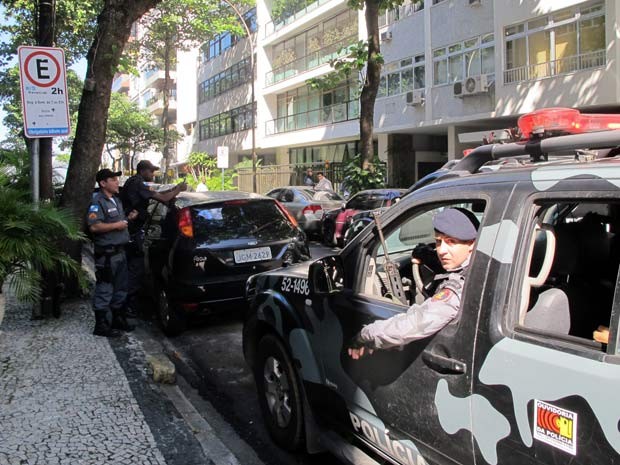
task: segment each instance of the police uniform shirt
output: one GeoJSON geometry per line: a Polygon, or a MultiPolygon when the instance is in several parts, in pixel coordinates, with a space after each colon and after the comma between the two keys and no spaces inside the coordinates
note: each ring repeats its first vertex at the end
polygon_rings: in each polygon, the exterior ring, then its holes
{"type": "MultiPolygon", "coordinates": [[[[111,223],[126,220],[126,218],[121,201],[116,197],[108,198],[103,192],[99,192],[94,196],[89,208],[87,219],[88,226],[98,223],[111,223]]],[[[127,229],[110,231],[105,233],[95,234],[93,240],[95,246],[101,247],[123,245],[129,242],[129,234],[127,229]]]]}
{"type": "Polygon", "coordinates": [[[464,274],[464,269],[435,277],[442,280],[433,296],[429,298],[419,305],[415,304],[410,307],[406,313],[396,315],[386,320],[378,320],[362,328],[359,338],[373,348],[382,349],[403,346],[413,341],[425,338],[438,332],[448,324],[457,316],[460,306],[463,287],[465,279],[464,274]]]}
{"type": "Polygon", "coordinates": [[[124,203],[129,211],[136,209],[138,216],[135,220],[131,222],[132,230],[136,227],[141,228],[147,218],[147,209],[149,201],[155,194],[145,183],[144,179],[141,175],[137,174],[128,179],[123,186],[122,196],[124,203]]]}

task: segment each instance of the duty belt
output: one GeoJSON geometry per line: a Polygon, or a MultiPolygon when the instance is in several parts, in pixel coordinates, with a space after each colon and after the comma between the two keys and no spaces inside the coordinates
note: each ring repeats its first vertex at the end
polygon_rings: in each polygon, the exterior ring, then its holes
{"type": "Polygon", "coordinates": [[[115,255],[119,253],[124,252],[126,246],[122,245],[110,245],[106,246],[96,246],[94,250],[95,256],[100,256],[104,255],[109,256],[115,255]]]}

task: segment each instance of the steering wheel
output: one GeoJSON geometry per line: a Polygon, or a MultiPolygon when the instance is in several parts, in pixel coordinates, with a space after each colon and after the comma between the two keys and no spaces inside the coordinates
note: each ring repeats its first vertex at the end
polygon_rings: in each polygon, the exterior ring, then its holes
{"type": "Polygon", "coordinates": [[[412,273],[416,289],[419,293],[423,295],[425,299],[431,297],[428,286],[433,280],[435,273],[431,268],[427,266],[422,263],[418,264],[419,263],[412,262],[412,273]]]}

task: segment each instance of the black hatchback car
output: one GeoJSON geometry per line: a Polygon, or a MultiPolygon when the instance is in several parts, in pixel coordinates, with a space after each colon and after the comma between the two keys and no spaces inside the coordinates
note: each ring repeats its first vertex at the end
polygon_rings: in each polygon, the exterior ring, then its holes
{"type": "Polygon", "coordinates": [[[270,198],[250,193],[228,191],[224,192],[183,193],[167,205],[155,201],[149,208],[144,247],[147,284],[151,286],[162,328],[167,335],[176,335],[183,331],[189,316],[210,313],[233,303],[244,303],[245,281],[251,275],[308,259],[309,253],[305,235],[298,227],[295,221],[278,202],[270,198]]]}

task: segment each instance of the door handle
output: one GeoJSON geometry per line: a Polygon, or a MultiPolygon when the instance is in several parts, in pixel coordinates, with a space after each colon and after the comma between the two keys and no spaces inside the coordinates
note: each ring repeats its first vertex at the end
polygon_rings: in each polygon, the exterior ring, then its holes
{"type": "Polygon", "coordinates": [[[459,360],[443,355],[437,353],[427,349],[422,353],[422,358],[429,367],[441,373],[448,374],[465,374],[467,370],[467,365],[463,362],[459,360]]]}

